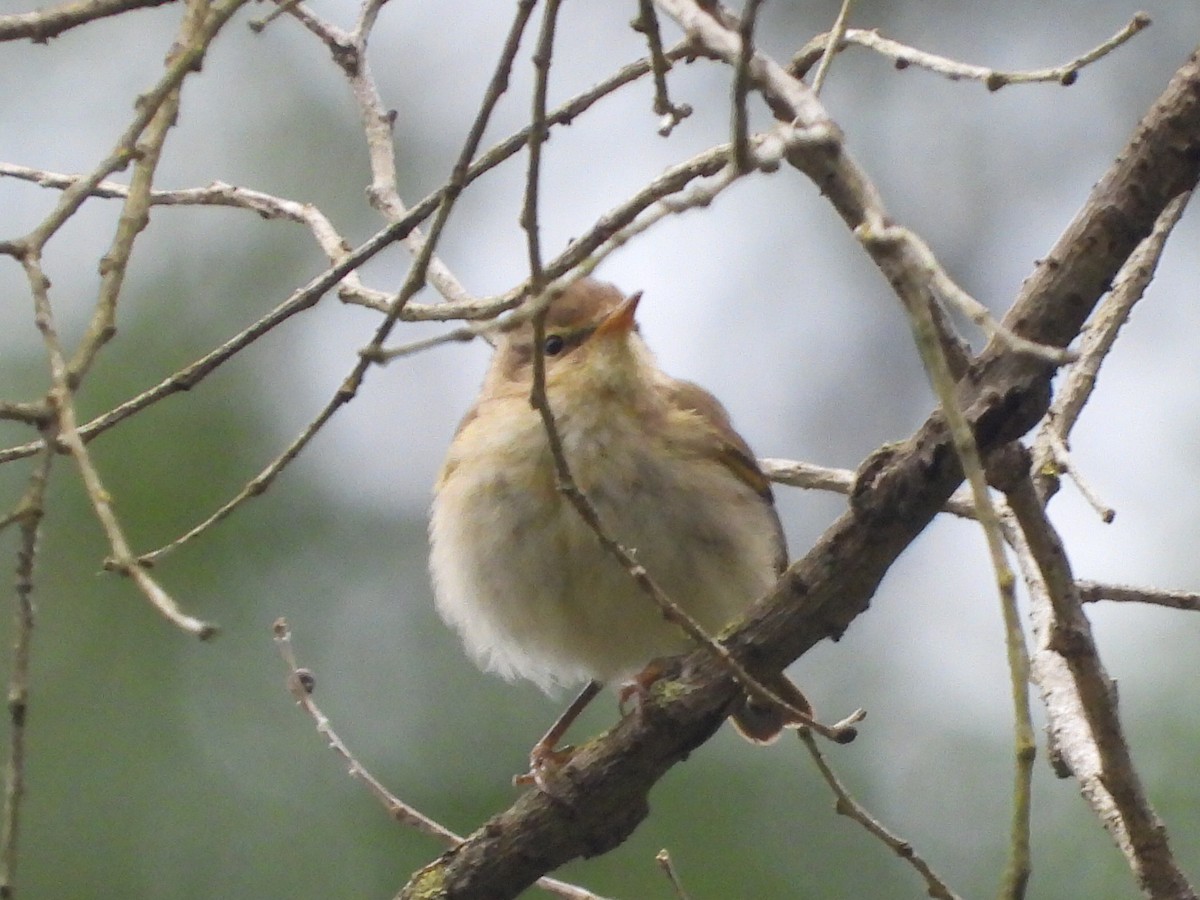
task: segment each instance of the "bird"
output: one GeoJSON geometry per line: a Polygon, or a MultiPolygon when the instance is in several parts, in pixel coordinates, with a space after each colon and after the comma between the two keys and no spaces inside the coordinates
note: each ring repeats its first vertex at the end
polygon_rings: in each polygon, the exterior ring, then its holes
{"type": "MultiPolygon", "coordinates": [[[[509,680],[525,678],[548,692],[585,682],[583,692],[530,752],[531,772],[536,775],[565,758],[556,746],[579,711],[607,682],[636,693],[653,674],[655,661],[691,649],[695,643],[661,611],[561,491],[545,422],[531,403],[536,331],[528,321],[500,335],[478,396],[456,430],[435,485],[429,525],[431,574],[437,609],[479,665],[509,680]]],[[[546,308],[542,346],[545,394],[571,479],[595,512],[603,531],[629,550],[659,588],[713,636],[770,591],[787,565],[786,541],[768,480],[720,402],[704,388],[664,373],[642,337],[635,318],[642,292],[627,296],[611,284],[585,277],[567,286],[546,308]]],[[[732,713],[733,724],[752,742],[769,743],[795,718],[785,707],[745,697],[732,713]]],[[[762,682],[795,709],[812,714],[804,694],[781,673],[762,682]]]]}

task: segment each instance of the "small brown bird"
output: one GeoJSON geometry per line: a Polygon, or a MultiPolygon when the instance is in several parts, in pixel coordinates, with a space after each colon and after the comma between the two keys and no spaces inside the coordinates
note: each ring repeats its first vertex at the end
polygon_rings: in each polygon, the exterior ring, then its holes
{"type": "MultiPolygon", "coordinates": [[[[603,683],[630,683],[655,659],[690,649],[690,639],[661,613],[559,491],[544,424],[530,403],[534,354],[532,325],[525,324],[501,336],[477,401],[459,425],[436,486],[430,525],[432,574],[438,609],[480,665],[510,679],[523,676],[545,689],[582,682],[590,684],[570,712],[577,712],[603,683]]],[[[720,403],[704,389],[661,372],[634,323],[640,294],[626,298],[612,285],[583,279],[566,290],[548,309],[543,346],[547,395],[572,478],[593,505],[606,532],[629,548],[659,586],[710,634],[716,634],[772,588],[786,564],[786,547],[769,483],[720,403]]],[[[732,713],[739,730],[752,741],[771,741],[789,720],[783,709],[746,701],[732,713]]],[[[535,773],[552,755],[569,719],[553,728],[531,753],[535,773]]],[[[808,713],[807,700],[783,675],[765,682],[791,704],[808,713]]]]}

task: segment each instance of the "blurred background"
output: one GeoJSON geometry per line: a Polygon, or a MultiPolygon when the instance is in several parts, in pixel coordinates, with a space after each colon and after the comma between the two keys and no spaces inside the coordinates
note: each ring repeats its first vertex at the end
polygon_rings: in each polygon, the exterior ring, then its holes
{"type": "MultiPolygon", "coordinates": [[[[566,701],[477,671],[433,611],[426,566],[425,510],[440,458],[483,373],[486,345],[442,347],[370,372],[363,389],[265,496],[162,562],[157,575],[190,613],[219,622],[221,638],[205,645],[172,630],[127,583],[99,572],[107,548],[68,460],[58,460],[38,564],[27,800],[18,888],[24,898],[390,897],[440,846],[391,822],[291,703],[269,626],[287,616],[302,664],[315,671],[317,700],[363,763],[399,796],[463,833],[510,804],[529,747],[566,701]]],[[[713,389],[758,454],[852,468],[880,443],[905,438],[934,406],[895,297],[816,189],[796,171],[748,178],[708,208],[671,219],[608,259],[597,274],[629,290],[644,289],[641,328],[667,370],[713,389]]],[[[835,61],[823,98],[897,220],[922,234],[957,281],[999,314],[1062,230],[1149,105],[1200,39],[1200,6],[1153,0],[1151,29],[1080,75],[1077,85],[1012,86],[993,94],[850,49],[835,61]]],[[[1012,769],[1011,709],[999,610],[981,534],[948,519],[932,526],[890,572],[871,608],[838,643],[818,646],[791,670],[827,719],[868,708],[860,739],[828,753],[852,791],[967,898],[993,894],[1005,865],[1012,769]]],[[[1200,589],[1200,381],[1194,373],[1200,221],[1192,210],[1172,237],[1154,285],[1124,332],[1072,441],[1077,462],[1118,517],[1105,526],[1068,485],[1051,508],[1081,578],[1200,589]]],[[[651,816],[623,848],[558,873],[603,894],[630,899],[672,896],[653,856],[667,847],[692,898],[924,896],[911,869],[832,810],[831,796],[794,740],[755,750],[725,730],[654,789],[651,816]]],[[[327,297],[184,394],[156,405],[90,445],[138,552],[170,541],[222,504],[274,457],[334,393],[379,317],[327,297]]],[[[266,5],[244,9],[191,79],[156,182],[162,189],[227,182],[318,205],[354,245],[382,226],[364,199],[369,170],[353,98],[325,48],[286,17],[256,36],[246,26],[266,5]]],[[[304,228],[222,208],[157,208],[135,250],[114,338],[78,398],[85,419],[148,388],[245,327],[326,266],[304,228]]],[[[44,44],[0,45],[0,160],[68,173],[91,171],[129,121],[135,96],[156,81],[182,9],[171,5],[81,27],[44,44]]],[[[371,63],[387,104],[394,108],[402,193],[413,203],[447,178],[500,48],[513,4],[446,2],[386,5],[371,39],[371,63]]],[[[1191,877],[1200,879],[1200,675],[1195,614],[1109,605],[1090,609],[1145,784],[1191,877]]],[[[727,139],[730,69],[701,61],[671,72],[672,98],[698,110],[668,140],[657,136],[650,80],[640,81],[553,134],[544,161],[543,245],[548,256],[667,166],[727,139]]],[[[1058,65],[1109,37],[1138,9],[1116,0],[859,2],[851,23],[953,58],[1008,69],[1058,65]]],[[[1136,896],[1134,880],[1070,782],[1052,778],[1042,746],[1036,772],[1033,898],[1136,896]]],[[[520,155],[466,191],[439,252],[473,293],[500,293],[525,276],[526,256],[518,218],[525,160],[520,155]]],[[[566,99],[645,51],[628,24],[637,4],[564,3],[550,101],[566,99]]],[[[119,204],[92,199],[50,245],[45,260],[62,332],[70,347],[88,319],[119,204]]],[[[0,399],[34,400],[47,390],[46,364],[20,267],[5,259],[0,279],[0,399]]],[[[833,21],[837,3],[772,0],[760,12],[760,45],[782,60],[833,21]]],[[[784,488],[777,491],[793,556],[802,554],[843,507],[842,498],[784,488]]],[[[0,181],[0,238],[21,236],[52,209],[57,193],[5,178],[0,181]]],[[[532,67],[525,53],[487,136],[497,141],[527,121],[532,67]]],[[[395,249],[364,269],[372,286],[396,290],[409,260],[395,249]]],[[[29,475],[28,460],[0,465],[0,507],[12,507],[29,475]]],[[[596,733],[617,718],[608,696],[594,704],[578,733],[596,733]]],[[[350,28],[357,3],[318,0],[312,9],[350,28]]],[[[30,439],[24,427],[0,421],[4,447],[30,439]]],[[[446,326],[402,326],[397,342],[438,333],[446,326]]],[[[0,0],[0,14],[26,10],[30,3],[0,0]]]]}

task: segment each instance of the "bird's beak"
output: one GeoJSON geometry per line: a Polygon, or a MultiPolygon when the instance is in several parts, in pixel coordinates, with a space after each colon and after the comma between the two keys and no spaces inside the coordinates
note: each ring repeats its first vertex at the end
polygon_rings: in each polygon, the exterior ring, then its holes
{"type": "Polygon", "coordinates": [[[635,313],[642,295],[642,291],[638,291],[625,300],[600,323],[595,332],[595,336],[624,336],[633,331],[636,326],[635,313]]]}

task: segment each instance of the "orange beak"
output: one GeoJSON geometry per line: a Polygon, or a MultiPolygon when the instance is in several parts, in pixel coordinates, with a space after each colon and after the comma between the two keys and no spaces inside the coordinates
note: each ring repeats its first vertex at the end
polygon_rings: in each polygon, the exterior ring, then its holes
{"type": "Polygon", "coordinates": [[[643,292],[638,291],[625,300],[600,323],[595,332],[595,336],[624,336],[633,331],[636,326],[635,316],[637,307],[643,292]]]}

